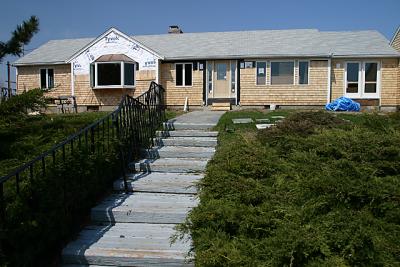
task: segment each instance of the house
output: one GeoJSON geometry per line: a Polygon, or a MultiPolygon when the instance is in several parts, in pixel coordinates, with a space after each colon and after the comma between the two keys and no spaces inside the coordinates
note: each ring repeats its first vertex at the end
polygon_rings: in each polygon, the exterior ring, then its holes
{"type": "Polygon", "coordinates": [[[400,53],[391,47],[388,40],[376,31],[352,31],[334,32],[311,29],[242,31],[228,32],[183,33],[178,26],[171,26],[168,34],[129,36],[113,27],[96,38],[71,39],[50,41],[13,63],[17,68],[17,86],[18,92],[35,88],[51,88],[48,96],[75,95],[80,110],[93,109],[107,110],[113,108],[120,100],[123,94],[138,95],[147,90],[151,81],[159,83],[166,89],[166,105],[171,106],[183,106],[187,97],[190,106],[206,106],[218,102],[229,102],[235,105],[255,107],[267,107],[272,104],[284,107],[317,106],[321,107],[335,98],[345,95],[361,102],[363,106],[374,106],[393,111],[400,105],[400,53]]]}

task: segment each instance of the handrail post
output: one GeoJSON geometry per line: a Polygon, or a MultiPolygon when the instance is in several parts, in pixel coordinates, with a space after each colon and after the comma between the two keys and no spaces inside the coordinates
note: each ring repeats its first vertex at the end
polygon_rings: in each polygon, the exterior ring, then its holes
{"type": "Polygon", "coordinates": [[[128,193],[127,177],[125,167],[126,166],[125,157],[123,151],[123,142],[121,136],[121,130],[120,128],[118,115],[114,116],[114,114],[112,117],[114,125],[115,125],[116,129],[117,143],[120,156],[121,160],[120,159],[121,166],[121,170],[124,183],[124,187],[125,193],[128,193]]]}

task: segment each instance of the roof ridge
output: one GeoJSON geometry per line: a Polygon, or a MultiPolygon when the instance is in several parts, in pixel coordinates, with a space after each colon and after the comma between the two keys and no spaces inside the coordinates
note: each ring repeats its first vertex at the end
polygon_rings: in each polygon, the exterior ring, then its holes
{"type": "Polygon", "coordinates": [[[196,32],[185,32],[181,34],[172,34],[168,33],[154,34],[148,34],[134,35],[130,35],[132,38],[136,37],[147,36],[145,37],[152,36],[179,36],[197,34],[227,33],[234,33],[255,32],[270,32],[291,31],[305,31],[320,32],[318,29],[314,28],[298,28],[296,29],[267,29],[247,30],[242,30],[222,31],[216,31],[196,32]]]}

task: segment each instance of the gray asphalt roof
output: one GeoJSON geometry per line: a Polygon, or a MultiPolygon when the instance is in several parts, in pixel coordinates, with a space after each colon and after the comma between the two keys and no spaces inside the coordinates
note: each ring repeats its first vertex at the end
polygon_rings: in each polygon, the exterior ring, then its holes
{"type": "MultiPolygon", "coordinates": [[[[308,56],[312,57],[341,56],[361,56],[400,57],[400,53],[393,49],[386,38],[377,31],[361,31],[325,32],[314,29],[300,29],[296,30],[268,30],[246,31],[169,34],[131,36],[136,40],[153,50],[168,60],[181,59],[241,58],[308,56]]],[[[16,61],[14,65],[35,64],[49,64],[64,63],[74,54],[94,40],[95,38],[52,40],[43,45],[16,61]]]]}

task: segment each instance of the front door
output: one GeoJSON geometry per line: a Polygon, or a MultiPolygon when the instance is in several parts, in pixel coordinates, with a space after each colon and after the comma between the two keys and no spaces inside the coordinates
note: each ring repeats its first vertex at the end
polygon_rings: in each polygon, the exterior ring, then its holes
{"type": "Polygon", "coordinates": [[[230,81],[230,61],[215,61],[214,68],[214,87],[213,98],[229,98],[230,96],[230,91],[229,87],[230,81]]]}

